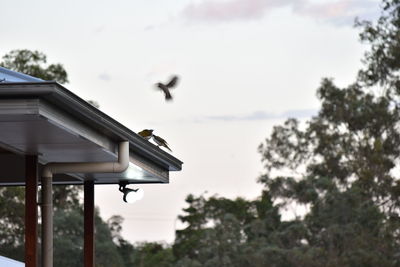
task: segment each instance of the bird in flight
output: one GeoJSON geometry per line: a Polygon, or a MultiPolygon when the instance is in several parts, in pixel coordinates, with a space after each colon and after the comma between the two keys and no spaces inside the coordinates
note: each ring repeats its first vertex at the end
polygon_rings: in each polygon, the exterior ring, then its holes
{"type": "Polygon", "coordinates": [[[163,91],[165,95],[165,99],[168,101],[172,100],[172,96],[170,92],[170,88],[171,89],[176,86],[179,79],[178,76],[174,75],[169,82],[165,84],[163,83],[156,83],[156,85],[159,89],[163,91]]]}
{"type": "Polygon", "coordinates": [[[145,129],[137,133],[139,134],[139,135],[147,140],[149,140],[153,135],[153,130],[151,129],[145,129]]]}
{"type": "Polygon", "coordinates": [[[162,138],[158,136],[153,134],[153,139],[158,146],[162,146],[166,148],[172,152],[172,151],[169,147],[166,141],[162,138]]]}

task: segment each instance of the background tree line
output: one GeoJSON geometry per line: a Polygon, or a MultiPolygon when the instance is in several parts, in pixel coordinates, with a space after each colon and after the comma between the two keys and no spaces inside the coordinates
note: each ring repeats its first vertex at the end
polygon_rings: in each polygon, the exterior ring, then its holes
{"type": "MultiPolygon", "coordinates": [[[[96,215],[96,255],[99,266],[327,266],[400,266],[400,181],[399,177],[400,133],[400,0],[383,0],[381,4],[381,17],[375,22],[358,20],[355,25],[361,29],[360,40],[370,46],[363,58],[364,65],[353,83],[343,88],[337,87],[332,79],[324,78],[316,92],[322,106],[318,114],[304,123],[294,119],[289,119],[281,125],[275,126],[272,133],[258,148],[264,167],[264,173],[257,179],[264,187],[259,197],[253,200],[224,198],[216,195],[210,197],[189,195],[186,199],[187,206],[178,218],[186,227],[176,231],[176,239],[172,245],[153,243],[131,244],[121,236],[122,217],[116,215],[106,222],[96,215]],[[290,220],[283,220],[280,213],[290,205],[303,208],[307,212],[290,220]]],[[[55,258],[60,266],[77,266],[81,264],[82,256],[75,262],[68,262],[82,254],[82,205],[79,200],[79,187],[62,187],[56,186],[55,218],[55,258]],[[58,257],[56,253],[75,257],[58,257]]],[[[23,192],[20,188],[0,188],[0,254],[22,259],[23,252],[23,192]]],[[[20,49],[5,56],[1,65],[19,71],[17,60],[22,53],[29,55],[21,66],[40,65],[45,62],[45,55],[20,49]]],[[[43,77],[30,72],[28,67],[24,72],[39,77],[43,77]]],[[[53,67],[60,72],[66,73],[62,67],[53,67]]],[[[46,76],[46,79],[54,79],[62,82],[60,78],[46,76]]]]}

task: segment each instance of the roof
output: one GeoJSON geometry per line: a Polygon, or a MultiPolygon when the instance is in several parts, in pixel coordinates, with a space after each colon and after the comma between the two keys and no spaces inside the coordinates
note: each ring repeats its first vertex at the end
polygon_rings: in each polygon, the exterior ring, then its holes
{"type": "Polygon", "coordinates": [[[0,160],[7,162],[10,167],[0,172],[0,184],[6,185],[13,184],[24,184],[23,155],[38,154],[41,165],[51,162],[91,162],[116,161],[118,143],[122,141],[129,141],[130,147],[130,166],[123,174],[79,174],[55,175],[54,182],[64,184],[79,184],[88,179],[93,180],[99,184],[117,183],[121,181],[128,181],[132,183],[165,183],[169,181],[169,171],[180,171],[183,163],[178,159],[154,145],[120,123],[54,81],[45,81],[0,67],[0,111],[0,160]]]}
{"type": "Polygon", "coordinates": [[[22,262],[17,261],[12,259],[1,256],[0,257],[0,267],[22,267],[26,265],[22,262]]]}
{"type": "Polygon", "coordinates": [[[0,81],[3,82],[39,82],[44,81],[44,80],[28,75],[18,72],[10,70],[0,66],[0,81]]]}

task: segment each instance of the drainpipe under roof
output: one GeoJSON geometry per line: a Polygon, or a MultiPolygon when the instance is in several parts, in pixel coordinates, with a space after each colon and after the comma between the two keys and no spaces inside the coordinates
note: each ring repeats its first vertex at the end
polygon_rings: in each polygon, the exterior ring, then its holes
{"type": "Polygon", "coordinates": [[[119,143],[118,158],[118,162],[105,162],[85,163],[81,162],[73,163],[49,163],[44,166],[41,183],[42,185],[42,261],[42,267],[53,267],[53,213],[52,186],[53,174],[60,173],[119,173],[124,171],[128,168],[129,162],[129,141],[124,141],[119,143]]]}

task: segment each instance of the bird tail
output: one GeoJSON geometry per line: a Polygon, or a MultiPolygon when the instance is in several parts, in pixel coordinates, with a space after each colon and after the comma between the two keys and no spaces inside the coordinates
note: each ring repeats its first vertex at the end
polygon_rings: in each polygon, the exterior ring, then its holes
{"type": "Polygon", "coordinates": [[[169,91],[166,91],[165,94],[165,98],[167,101],[171,101],[172,100],[172,96],[169,91]]]}

